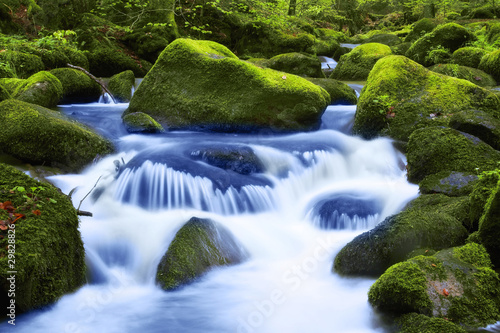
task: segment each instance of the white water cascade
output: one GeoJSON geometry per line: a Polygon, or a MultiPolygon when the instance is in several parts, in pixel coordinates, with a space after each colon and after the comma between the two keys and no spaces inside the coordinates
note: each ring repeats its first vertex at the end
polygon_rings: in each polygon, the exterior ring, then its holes
{"type": "MultiPolygon", "coordinates": [[[[374,279],[341,277],[331,271],[335,254],[358,234],[372,228],[386,217],[399,211],[410,200],[418,195],[418,187],[406,181],[404,156],[395,150],[388,138],[365,141],[341,132],[338,123],[352,120],[330,114],[322,129],[316,132],[287,135],[251,134],[221,134],[174,132],[158,135],[127,135],[119,125],[121,112],[127,106],[119,104],[104,111],[96,106],[66,106],[63,111],[88,124],[115,141],[119,152],[105,157],[77,175],[54,176],[50,179],[66,193],[77,186],[72,198],[76,207],[97,182],[95,189],[80,208],[92,212],[94,217],[81,217],[81,233],[85,244],[87,265],[89,269],[88,284],[49,307],[20,316],[14,329],[0,324],[0,331],[37,333],[54,332],[75,333],[152,332],[275,333],[388,332],[367,301],[367,292],[374,279]],[[179,228],[193,216],[207,217],[225,226],[249,253],[249,259],[238,265],[214,269],[195,282],[180,289],[168,292],[159,289],[155,283],[156,267],[179,228]],[[222,161],[212,157],[221,152],[240,152],[241,159],[222,161]]],[[[336,112],[335,106],[328,111],[336,112]]]]}

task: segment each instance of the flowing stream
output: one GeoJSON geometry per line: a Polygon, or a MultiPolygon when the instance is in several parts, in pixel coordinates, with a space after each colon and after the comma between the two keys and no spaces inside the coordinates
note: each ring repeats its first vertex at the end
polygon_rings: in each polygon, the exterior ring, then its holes
{"type": "MultiPolygon", "coordinates": [[[[405,181],[405,156],[395,150],[389,139],[364,140],[349,135],[355,108],[350,106],[330,106],[325,113],[321,129],[315,132],[284,135],[274,135],[264,131],[254,134],[227,134],[172,132],[156,135],[129,135],[122,125],[120,115],[127,105],[95,103],[83,105],[68,105],[61,108],[63,112],[89,125],[116,143],[117,153],[105,157],[91,165],[80,174],[54,176],[50,179],[66,193],[77,187],[72,199],[76,207],[95,185],[94,191],[82,203],[81,209],[93,212],[94,217],[81,217],[81,233],[85,244],[89,283],[72,294],[65,295],[55,305],[17,317],[15,332],[76,332],[80,333],[119,332],[257,332],[261,333],[346,332],[387,332],[386,328],[367,302],[367,292],[374,279],[341,277],[331,271],[334,257],[343,246],[357,235],[373,227],[387,216],[398,212],[411,199],[418,195],[418,187],[405,181]],[[226,227],[249,253],[249,259],[238,265],[213,269],[195,282],[176,291],[166,292],[155,286],[156,267],[178,229],[193,216],[210,218],[226,227]],[[219,160],[207,158],[214,152],[237,152],[243,157],[222,168],[219,160]]],[[[12,329],[3,324],[2,332],[12,329]]]]}

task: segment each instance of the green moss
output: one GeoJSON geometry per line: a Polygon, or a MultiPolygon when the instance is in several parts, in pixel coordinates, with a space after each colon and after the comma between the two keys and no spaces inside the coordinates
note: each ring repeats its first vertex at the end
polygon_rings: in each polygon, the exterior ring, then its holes
{"type": "Polygon", "coordinates": [[[456,64],[446,64],[440,63],[437,65],[435,65],[429,68],[431,71],[453,77],[466,80],[479,86],[484,87],[491,87],[496,85],[495,80],[488,74],[478,69],[473,68],[464,66],[460,66],[456,64]]]}
{"type": "Polygon", "coordinates": [[[445,64],[451,62],[451,55],[449,51],[444,49],[439,49],[435,50],[431,50],[426,57],[426,62],[430,64],[445,64]]]}
{"type": "Polygon", "coordinates": [[[371,43],[378,43],[383,44],[389,46],[394,46],[402,43],[401,39],[397,36],[395,34],[385,33],[379,33],[381,34],[376,34],[364,40],[363,40],[362,44],[371,43]]]}
{"type": "Polygon", "coordinates": [[[496,268],[500,268],[500,241],[499,243],[500,235],[500,182],[498,182],[488,199],[484,208],[484,213],[481,218],[479,224],[479,235],[481,242],[485,247],[490,255],[493,264],[496,268]]]}
{"type": "Polygon", "coordinates": [[[452,198],[439,194],[423,195],[411,202],[401,213],[387,218],[373,229],[358,236],[341,250],[336,257],[333,268],[336,272],[346,275],[361,275],[376,276],[381,274],[389,267],[394,264],[405,260],[409,254],[417,249],[436,250],[463,244],[468,234],[464,226],[463,215],[467,216],[466,212],[462,212],[461,208],[464,204],[464,198],[452,198]]]}
{"type": "Polygon", "coordinates": [[[330,95],[330,104],[342,104],[357,105],[357,97],[355,91],[345,83],[332,79],[310,78],[306,78],[311,82],[321,87],[327,91],[330,95]]]}
{"type": "Polygon", "coordinates": [[[125,114],[136,112],[143,112],[148,114],[161,124],[170,128],[192,128],[218,130],[269,128],[280,130],[306,130],[318,126],[320,118],[330,99],[329,94],[323,89],[300,77],[266,68],[261,68],[239,59],[225,47],[214,42],[177,39],[168,46],[136,91],[125,114]]]}
{"type": "Polygon", "coordinates": [[[121,102],[129,102],[132,96],[132,89],[135,84],[135,78],[134,73],[130,70],[113,75],[111,78],[108,85],[109,90],[116,99],[121,102]]]}
{"type": "Polygon", "coordinates": [[[489,256],[484,246],[480,245],[476,243],[470,243],[460,247],[453,249],[454,253],[453,255],[463,262],[470,264],[478,268],[480,267],[491,268],[492,264],[489,256]]]}
{"type": "Polygon", "coordinates": [[[128,70],[132,70],[135,76],[143,78],[150,68],[145,67],[142,63],[134,59],[123,51],[115,48],[110,48],[100,47],[96,49],[85,53],[89,62],[89,71],[94,75],[102,77],[110,77],[121,72],[128,70]]]}
{"type": "Polygon", "coordinates": [[[389,312],[397,314],[402,314],[411,312],[426,313],[430,313],[432,304],[430,299],[426,292],[426,277],[417,264],[408,261],[392,265],[371,287],[368,294],[368,299],[371,305],[384,312],[389,312]]]}
{"type": "Polygon", "coordinates": [[[414,42],[406,54],[407,57],[425,66],[429,66],[435,64],[428,56],[432,50],[441,49],[445,49],[451,52],[453,52],[467,43],[476,40],[475,36],[465,28],[455,23],[446,23],[448,24],[440,25],[431,32],[426,34],[414,42]]]}
{"type": "Polygon", "coordinates": [[[401,56],[389,56],[379,60],[371,71],[366,84],[360,96],[353,129],[354,133],[359,134],[366,138],[372,138],[378,135],[387,135],[397,140],[406,141],[414,130],[429,126],[448,125],[449,115],[463,110],[472,109],[482,110],[495,117],[500,117],[500,99],[493,93],[469,82],[431,72],[424,67],[409,59],[401,56]]]}
{"type": "Polygon", "coordinates": [[[0,102],[11,97],[9,91],[0,84],[0,102]]]}
{"type": "Polygon", "coordinates": [[[164,290],[171,290],[192,282],[214,267],[219,266],[226,266],[239,263],[246,258],[246,253],[236,242],[231,234],[221,226],[215,223],[210,220],[193,217],[177,232],[166,253],[159,263],[156,277],[156,281],[164,290]]]}
{"type": "MultiPolygon", "coordinates": [[[[85,282],[84,250],[78,227],[79,222],[74,208],[70,200],[57,189],[49,184],[38,182],[10,166],[0,163],[0,202],[11,201],[13,206],[17,208],[16,212],[25,214],[26,218],[17,221],[15,225],[15,238],[16,302],[16,314],[47,305],[52,303],[65,294],[73,291],[85,282]],[[9,191],[16,186],[22,186],[29,190],[30,186],[44,188],[40,193],[42,200],[36,208],[42,213],[38,216],[32,213],[30,208],[24,211],[20,207],[24,205],[26,200],[19,191],[9,191]],[[46,201],[46,198],[55,199],[56,203],[46,201]]],[[[7,253],[8,235],[7,231],[0,231],[1,236],[0,243],[0,285],[3,295],[7,295],[9,288],[7,278],[12,275],[8,273],[8,257],[7,253]]],[[[1,302],[2,308],[7,306],[8,298],[4,296],[1,302]]],[[[0,215],[3,214],[4,210],[0,210],[0,215]]]]}
{"type": "Polygon", "coordinates": [[[406,36],[405,41],[406,43],[410,43],[414,42],[427,33],[431,32],[435,29],[437,25],[434,20],[433,20],[429,18],[424,18],[414,23],[411,32],[406,36]]]}
{"type": "Polygon", "coordinates": [[[100,85],[83,72],[72,68],[58,68],[50,71],[51,74],[58,78],[62,85],[62,99],[60,103],[64,104],[69,103],[84,103],[96,101],[98,100],[101,93],[101,89],[100,85]]]}
{"type": "Polygon", "coordinates": [[[403,333],[444,333],[442,332],[451,333],[466,333],[467,331],[460,326],[453,323],[445,319],[441,318],[432,318],[422,314],[410,313],[411,314],[406,314],[398,318],[397,322],[399,326],[398,332],[403,333]]]}
{"type": "Polygon", "coordinates": [[[452,57],[453,62],[461,66],[465,66],[474,68],[478,68],[481,60],[483,56],[489,53],[489,52],[483,49],[475,47],[462,47],[453,52],[452,57]]]}
{"type": "Polygon", "coordinates": [[[495,168],[500,158],[500,153],[477,138],[449,128],[435,127],[428,127],[414,131],[410,138],[408,145],[408,180],[412,182],[419,182],[429,175],[444,171],[475,172],[477,167],[481,170],[491,170],[495,168]]]}
{"type": "Polygon", "coordinates": [[[469,195],[471,203],[470,214],[470,218],[473,222],[475,226],[475,230],[477,230],[479,225],[479,221],[484,212],[484,208],[489,198],[496,187],[500,179],[500,174],[498,170],[493,172],[489,171],[483,172],[479,175],[479,180],[474,186],[472,193],[469,195]]]}
{"type": "Polygon", "coordinates": [[[27,78],[32,75],[36,73],[45,69],[44,63],[42,61],[39,57],[35,55],[22,52],[15,51],[9,50],[0,53],[0,62],[7,63],[18,78],[27,78]]]}
{"type": "Polygon", "coordinates": [[[83,126],[57,112],[35,105],[12,99],[0,102],[0,125],[2,129],[0,133],[0,145],[3,152],[13,156],[25,162],[58,167],[70,171],[77,171],[100,155],[105,155],[113,150],[111,143],[83,126]]]}
{"type": "Polygon", "coordinates": [[[308,77],[325,78],[325,76],[321,68],[321,63],[318,57],[306,54],[299,53],[293,52],[295,53],[290,53],[282,54],[275,56],[268,60],[265,64],[266,67],[285,72],[297,75],[308,77]]]}
{"type": "Polygon", "coordinates": [[[471,193],[474,185],[478,178],[476,174],[456,172],[452,171],[443,171],[436,174],[429,175],[422,180],[419,184],[420,193],[424,194],[441,193],[450,196],[463,196],[471,193]]]}
{"type": "Polygon", "coordinates": [[[358,46],[350,52],[340,57],[340,60],[335,68],[331,73],[330,78],[341,80],[363,80],[367,78],[372,68],[379,59],[392,54],[391,49],[385,45],[377,43],[369,43],[358,46]]]}
{"type": "Polygon", "coordinates": [[[63,93],[62,83],[50,72],[42,71],[31,76],[16,87],[16,89],[12,95],[12,97],[25,102],[35,104],[46,107],[55,107],[62,97],[63,93]]]}
{"type": "Polygon", "coordinates": [[[0,85],[2,85],[7,91],[10,95],[13,95],[16,91],[17,88],[25,82],[26,81],[22,79],[12,78],[3,78],[1,79],[0,80],[0,85]]]}
{"type": "Polygon", "coordinates": [[[391,50],[394,55],[405,55],[407,51],[411,46],[411,43],[409,43],[405,42],[405,43],[398,44],[394,46],[391,46],[391,50]]]}
{"type": "Polygon", "coordinates": [[[165,131],[162,126],[158,123],[150,116],[141,112],[132,113],[128,114],[123,117],[123,121],[129,133],[160,133],[165,131]]]}
{"type": "Polygon", "coordinates": [[[89,70],[89,62],[83,51],[77,49],[72,47],[61,47],[60,50],[68,57],[69,61],[70,64],[81,67],[87,70],[89,70]]]}
{"type": "Polygon", "coordinates": [[[500,82],[500,48],[499,50],[489,53],[483,56],[478,67],[481,70],[489,74],[498,82],[500,82]]]}
{"type": "Polygon", "coordinates": [[[500,119],[483,111],[475,110],[469,110],[467,111],[461,111],[453,114],[450,119],[449,126],[460,131],[473,135],[477,137],[497,150],[500,150],[500,119]]]}

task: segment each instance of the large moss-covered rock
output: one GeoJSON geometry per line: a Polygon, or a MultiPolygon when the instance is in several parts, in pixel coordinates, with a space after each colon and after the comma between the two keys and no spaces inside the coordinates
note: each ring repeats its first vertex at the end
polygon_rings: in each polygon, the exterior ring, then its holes
{"type": "Polygon", "coordinates": [[[483,49],[475,47],[463,47],[458,49],[453,52],[452,57],[453,62],[459,65],[464,66],[475,68],[478,68],[481,60],[483,56],[489,53],[489,52],[483,49]]]}
{"type": "Polygon", "coordinates": [[[330,78],[341,80],[366,80],[373,67],[378,60],[393,53],[387,45],[376,43],[369,43],[358,46],[348,53],[341,56],[337,65],[330,75],[330,78]]]}
{"type": "Polygon", "coordinates": [[[440,63],[429,68],[431,71],[453,77],[466,80],[479,86],[484,87],[491,87],[496,85],[496,81],[488,74],[481,70],[475,68],[457,65],[458,64],[446,64],[440,63]]]}
{"type": "Polygon", "coordinates": [[[427,176],[419,184],[419,189],[420,193],[425,194],[441,193],[450,196],[464,196],[470,194],[473,190],[474,184],[478,181],[478,177],[476,174],[451,171],[444,171],[427,176]]]}
{"type": "Polygon", "coordinates": [[[325,90],[298,76],[256,66],[250,63],[240,60],[224,46],[210,41],[197,41],[186,39],[177,39],[166,48],[136,91],[125,114],[136,112],[143,112],[153,117],[156,121],[173,129],[188,128],[219,130],[269,128],[277,130],[309,130],[318,127],[321,116],[329,102],[330,96],[325,90]]]}
{"type": "Polygon", "coordinates": [[[482,243],[485,247],[490,255],[493,263],[496,268],[500,268],[500,182],[497,182],[496,188],[491,193],[487,201],[484,209],[484,213],[479,222],[479,237],[482,243]]]}
{"type": "Polygon", "coordinates": [[[500,49],[493,52],[487,54],[482,58],[478,67],[478,68],[491,75],[496,81],[500,83],[500,49]]]}
{"type": "Polygon", "coordinates": [[[426,34],[414,42],[406,54],[407,57],[425,66],[430,66],[436,64],[428,56],[431,51],[437,49],[442,48],[446,49],[450,52],[453,52],[461,47],[465,46],[469,42],[473,41],[477,38],[465,28],[455,23],[448,23],[437,27],[431,32],[426,34]]]}
{"type": "Polygon", "coordinates": [[[478,230],[478,227],[480,219],[484,213],[486,204],[491,195],[496,188],[498,183],[500,179],[500,173],[497,169],[493,171],[488,171],[482,172],[479,176],[478,182],[474,184],[473,190],[469,196],[470,200],[470,209],[469,216],[472,223],[474,224],[475,228],[474,230],[478,230]]]}
{"type": "Polygon", "coordinates": [[[11,97],[9,91],[0,84],[0,102],[11,97]]]}
{"type": "Polygon", "coordinates": [[[380,34],[376,34],[362,41],[362,44],[373,43],[378,43],[383,44],[389,46],[394,46],[402,43],[402,40],[397,36],[394,34],[382,33],[380,34]]]}
{"type": "Polygon", "coordinates": [[[22,81],[16,88],[12,95],[13,98],[29,103],[36,104],[45,107],[55,107],[61,99],[63,95],[63,90],[61,82],[52,73],[45,71],[41,71],[22,81]]]}
{"type": "Polygon", "coordinates": [[[478,328],[494,323],[500,319],[500,280],[497,273],[491,269],[491,262],[484,248],[476,243],[471,243],[464,246],[441,251],[432,256],[419,256],[391,267],[371,286],[368,297],[370,303],[379,310],[393,315],[397,315],[414,312],[432,317],[443,318],[467,328],[478,328]]]}
{"type": "Polygon", "coordinates": [[[411,32],[406,36],[404,41],[407,43],[413,43],[427,33],[431,32],[435,29],[437,25],[435,21],[429,18],[424,18],[414,23],[411,32]]]}
{"type": "Polygon", "coordinates": [[[332,79],[314,78],[306,78],[311,82],[325,89],[330,95],[330,104],[342,104],[357,105],[357,99],[356,92],[350,87],[346,84],[337,80],[332,79]]]}
{"type": "Polygon", "coordinates": [[[381,274],[389,267],[394,264],[405,260],[410,253],[417,249],[433,249],[437,250],[463,244],[468,234],[462,223],[469,218],[462,209],[467,203],[467,198],[451,198],[441,194],[424,195],[411,202],[401,213],[387,218],[373,229],[356,237],[339,252],[334,261],[334,270],[340,274],[349,275],[359,275],[376,276],[381,274]]]}
{"type": "Polygon", "coordinates": [[[140,112],[136,112],[134,113],[129,113],[123,117],[123,121],[125,125],[128,132],[131,133],[159,133],[164,132],[163,127],[150,116],[144,113],[140,112]]]}
{"type": "Polygon", "coordinates": [[[4,153],[11,155],[25,162],[57,167],[70,171],[77,171],[100,155],[105,155],[113,150],[112,144],[99,136],[92,131],[64,116],[60,113],[36,105],[12,99],[8,99],[0,103],[0,142],[0,150],[4,153]]]}
{"type": "Polygon", "coordinates": [[[220,225],[210,220],[193,217],[177,232],[167,251],[159,263],[156,277],[156,281],[164,290],[172,290],[192,282],[214,267],[233,265],[242,262],[247,256],[246,251],[239,245],[230,232],[220,225]]]}
{"type": "Polygon", "coordinates": [[[468,111],[463,111],[453,114],[450,119],[449,126],[460,131],[473,135],[477,137],[497,150],[500,150],[500,119],[496,118],[489,114],[483,111],[473,110],[468,111]]]}
{"type": "Polygon", "coordinates": [[[500,118],[500,99],[492,92],[466,81],[435,73],[407,58],[402,56],[388,56],[378,61],[374,67],[360,96],[353,129],[354,133],[359,134],[366,138],[372,138],[378,135],[387,135],[399,140],[406,141],[414,130],[428,126],[448,125],[451,114],[465,110],[482,110],[495,117],[500,118]]]}
{"type": "Polygon", "coordinates": [[[3,205],[0,209],[0,219],[2,226],[0,241],[0,289],[3,296],[0,300],[0,304],[4,310],[10,305],[8,296],[11,281],[15,286],[15,297],[9,298],[15,300],[15,314],[19,316],[23,312],[51,304],[65,294],[73,291],[80,286],[85,283],[85,276],[84,249],[78,228],[79,221],[75,209],[69,199],[57,189],[49,184],[39,182],[12,167],[0,163],[0,202],[5,204],[9,200],[14,213],[26,216],[16,221],[12,231],[3,230],[5,221],[9,220],[8,205],[3,205]],[[12,241],[15,234],[15,268],[8,268],[13,261],[9,253],[13,253],[14,249],[12,241]],[[24,188],[26,192],[12,191],[17,185],[24,188]],[[8,271],[16,271],[15,280],[8,280],[13,274],[8,271]],[[28,195],[28,200],[22,195],[28,195]]]}
{"type": "Polygon", "coordinates": [[[61,104],[80,103],[85,103],[97,101],[102,93],[100,85],[83,72],[79,70],[71,68],[58,68],[50,71],[51,74],[58,78],[62,85],[62,98],[60,102],[61,104]]]}
{"type": "Polygon", "coordinates": [[[321,78],[326,78],[321,68],[321,62],[318,57],[301,53],[293,52],[291,53],[281,54],[273,57],[265,62],[265,66],[276,70],[285,72],[301,76],[321,78]]]}
{"type": "Polygon", "coordinates": [[[130,70],[129,70],[116,74],[109,79],[108,87],[112,95],[120,102],[129,102],[132,96],[132,89],[135,84],[135,78],[134,73],[130,70]]]}
{"type": "Polygon", "coordinates": [[[467,331],[462,327],[447,320],[447,319],[435,317],[429,317],[425,315],[421,314],[413,313],[409,313],[404,315],[397,319],[398,333],[423,333],[421,332],[429,333],[466,333],[467,331]]]}
{"type": "Polygon", "coordinates": [[[27,78],[32,75],[36,73],[45,69],[45,66],[40,57],[32,54],[17,51],[7,50],[0,53],[0,61],[9,65],[18,78],[27,78]]]}
{"type": "Polygon", "coordinates": [[[409,140],[407,149],[408,167],[408,180],[415,183],[419,182],[427,176],[443,171],[475,172],[478,170],[494,170],[500,158],[500,152],[494,149],[476,137],[450,128],[438,127],[428,127],[414,131],[409,140]]]}

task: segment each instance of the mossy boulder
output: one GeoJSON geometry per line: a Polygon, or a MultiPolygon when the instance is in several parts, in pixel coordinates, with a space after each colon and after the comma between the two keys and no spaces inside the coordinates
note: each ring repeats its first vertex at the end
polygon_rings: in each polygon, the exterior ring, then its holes
{"type": "Polygon", "coordinates": [[[410,32],[405,38],[404,42],[409,43],[413,43],[427,33],[431,32],[435,29],[437,25],[435,21],[429,18],[424,18],[414,23],[413,26],[412,30],[410,32]]]}
{"type": "Polygon", "coordinates": [[[59,79],[49,72],[45,71],[41,71],[22,81],[16,88],[12,95],[13,98],[29,103],[36,104],[45,107],[55,107],[61,99],[63,95],[63,88],[59,79]]]}
{"type": "Polygon", "coordinates": [[[143,112],[151,116],[162,125],[171,129],[188,128],[222,131],[233,130],[253,130],[261,128],[269,128],[280,131],[309,130],[318,127],[321,116],[330,100],[329,94],[323,89],[300,77],[266,68],[260,68],[250,63],[240,60],[224,46],[210,41],[197,41],[186,39],[177,39],[166,48],[136,91],[125,114],[136,112],[143,112]]]}
{"type": "Polygon", "coordinates": [[[307,78],[307,80],[321,87],[327,91],[330,95],[330,104],[340,104],[357,105],[357,99],[356,92],[350,87],[346,84],[340,81],[332,79],[314,78],[307,78]]]}
{"type": "Polygon", "coordinates": [[[378,43],[383,44],[389,46],[394,46],[402,43],[402,40],[397,36],[394,34],[382,33],[380,34],[376,34],[362,41],[362,44],[373,43],[378,43]]]}
{"type": "Polygon", "coordinates": [[[398,44],[394,46],[391,46],[391,50],[394,55],[405,55],[407,51],[411,46],[413,44],[409,43],[405,42],[405,43],[398,44]]]}
{"type": "Polygon", "coordinates": [[[136,112],[128,114],[123,117],[123,121],[125,125],[128,132],[131,133],[160,133],[165,131],[161,125],[157,122],[150,116],[144,113],[140,112],[136,112]]]}
{"type": "Polygon", "coordinates": [[[465,28],[455,23],[448,23],[437,27],[431,32],[426,34],[414,42],[406,54],[407,57],[427,67],[436,64],[428,56],[430,51],[442,48],[452,52],[462,47],[466,46],[467,43],[476,40],[475,36],[465,28]]]}
{"type": "Polygon", "coordinates": [[[483,56],[478,67],[481,70],[491,75],[496,81],[500,83],[500,49],[499,49],[495,51],[487,54],[483,56]]]}
{"type": "Polygon", "coordinates": [[[432,249],[437,250],[463,244],[469,233],[462,223],[469,217],[462,210],[463,206],[467,206],[467,198],[454,198],[439,194],[423,195],[413,201],[400,213],[387,218],[373,229],[356,237],[339,252],[335,259],[333,269],[341,275],[356,275],[377,276],[381,274],[392,265],[405,260],[410,253],[418,249],[428,250],[432,249]]]}
{"type": "Polygon", "coordinates": [[[500,119],[496,118],[489,114],[483,111],[473,110],[468,111],[463,111],[453,114],[450,119],[449,126],[457,130],[473,135],[477,137],[495,149],[500,151],[500,119]]]}
{"type": "Polygon", "coordinates": [[[412,312],[438,318],[443,318],[469,329],[481,327],[494,323],[500,319],[500,280],[497,273],[491,269],[491,263],[485,248],[475,243],[471,243],[461,247],[443,250],[432,256],[419,256],[390,267],[371,287],[368,295],[369,303],[380,311],[394,315],[400,315],[412,312]]]}
{"type": "Polygon", "coordinates": [[[479,180],[477,174],[451,171],[443,171],[438,173],[427,176],[419,183],[419,189],[421,194],[428,194],[441,193],[446,195],[455,197],[468,195],[472,192],[474,184],[479,180]]]}
{"type": "Polygon", "coordinates": [[[32,54],[17,51],[7,50],[0,53],[0,62],[8,64],[17,77],[22,79],[27,78],[36,73],[45,69],[45,66],[40,57],[32,54]]]}
{"type": "Polygon", "coordinates": [[[407,150],[408,168],[408,181],[418,183],[427,176],[438,173],[442,171],[453,171],[474,173],[478,170],[494,170],[500,158],[500,152],[494,149],[476,137],[450,128],[440,127],[429,127],[415,130],[409,139],[407,150]]]}
{"type": "Polygon", "coordinates": [[[398,140],[407,141],[411,133],[416,129],[431,126],[441,125],[448,126],[450,115],[463,110],[482,110],[495,117],[500,117],[500,98],[493,93],[470,82],[435,73],[407,58],[402,56],[388,56],[378,61],[374,67],[360,96],[353,129],[354,133],[361,135],[366,138],[371,138],[381,135],[386,135],[398,140]]]}
{"type": "Polygon", "coordinates": [[[135,76],[140,77],[144,77],[150,68],[143,62],[141,62],[132,58],[123,51],[115,48],[101,47],[92,51],[86,51],[85,55],[86,55],[89,61],[89,70],[93,75],[103,77],[110,77],[121,72],[128,70],[132,70],[135,76]]]}
{"type": "Polygon", "coordinates": [[[318,57],[302,53],[293,52],[291,53],[281,54],[273,57],[265,62],[266,67],[285,72],[301,76],[321,78],[326,78],[321,68],[321,62],[318,57]]]}
{"type": "Polygon", "coordinates": [[[409,313],[404,315],[397,319],[398,332],[403,333],[444,333],[442,332],[451,333],[466,333],[467,331],[462,327],[443,318],[435,317],[429,317],[425,315],[421,314],[413,313],[409,313]]]}
{"type": "Polygon", "coordinates": [[[479,222],[485,211],[486,204],[491,195],[496,188],[498,183],[500,179],[500,172],[497,170],[493,171],[486,171],[482,172],[479,176],[479,181],[474,185],[472,193],[469,195],[470,201],[470,208],[469,217],[471,221],[475,227],[474,230],[478,230],[479,222]]]}
{"type": "Polygon", "coordinates": [[[484,213],[481,218],[479,224],[479,237],[482,243],[485,247],[490,255],[495,268],[500,268],[500,182],[497,182],[496,188],[494,188],[487,201],[484,209],[484,213]]]}
{"type": "Polygon", "coordinates": [[[9,91],[0,84],[0,102],[11,97],[9,91]]]}
{"type": "Polygon", "coordinates": [[[123,72],[116,74],[111,77],[109,82],[108,87],[112,95],[120,102],[129,102],[132,96],[132,89],[135,84],[135,76],[132,70],[128,70],[123,72]]]}
{"type": "MultiPolygon", "coordinates": [[[[3,296],[0,302],[3,309],[10,305],[8,295],[11,281],[6,279],[13,275],[9,271],[15,270],[15,299],[16,315],[51,304],[65,294],[72,292],[85,283],[85,274],[84,249],[79,230],[79,221],[75,210],[69,198],[52,185],[34,180],[22,172],[10,166],[0,163],[0,202],[4,203],[10,200],[14,213],[23,214],[24,218],[17,220],[11,230],[0,230],[0,289],[3,296]],[[10,244],[13,236],[15,231],[15,269],[8,268],[12,258],[8,256],[14,248],[10,244]],[[36,188],[37,195],[27,200],[23,195],[33,195],[31,188],[36,188]],[[27,192],[12,191],[17,185],[24,188],[27,192]],[[9,252],[7,246],[11,246],[9,252]]],[[[3,223],[9,219],[8,207],[4,206],[0,211],[0,219],[3,223]]]]}
{"type": "Polygon", "coordinates": [[[461,79],[463,79],[482,87],[491,87],[496,85],[496,81],[488,74],[481,70],[474,68],[459,65],[455,64],[447,64],[441,63],[428,68],[432,71],[441,74],[461,79]]]}
{"type": "Polygon", "coordinates": [[[452,62],[452,55],[448,50],[444,49],[437,49],[435,50],[431,50],[428,54],[427,58],[429,63],[432,64],[446,64],[452,62]]]}
{"type": "Polygon", "coordinates": [[[330,78],[340,80],[366,80],[371,70],[377,61],[382,58],[392,54],[391,49],[386,45],[375,43],[369,43],[358,46],[348,53],[341,56],[337,65],[330,75],[330,78]]]}
{"type": "Polygon", "coordinates": [[[209,270],[219,266],[225,266],[237,264],[246,259],[247,254],[240,244],[238,244],[231,233],[222,226],[208,219],[202,219],[193,217],[177,232],[167,251],[159,263],[156,276],[156,281],[162,289],[168,290],[172,290],[193,282],[209,270]]]}
{"type": "Polygon", "coordinates": [[[98,156],[110,153],[113,149],[112,144],[95,133],[58,112],[47,109],[40,106],[13,99],[9,99],[0,103],[0,142],[0,150],[4,153],[29,163],[58,167],[67,171],[77,171],[87,164],[91,162],[98,156]]]}
{"type": "Polygon", "coordinates": [[[481,60],[483,56],[489,53],[489,52],[483,49],[475,47],[463,47],[454,51],[452,55],[452,59],[454,63],[460,65],[474,68],[478,68],[481,60]]]}
{"type": "Polygon", "coordinates": [[[79,70],[71,68],[58,68],[50,71],[50,73],[56,77],[62,83],[62,98],[60,102],[61,104],[82,103],[94,102],[98,100],[102,92],[100,85],[83,72],[79,70]]]}

